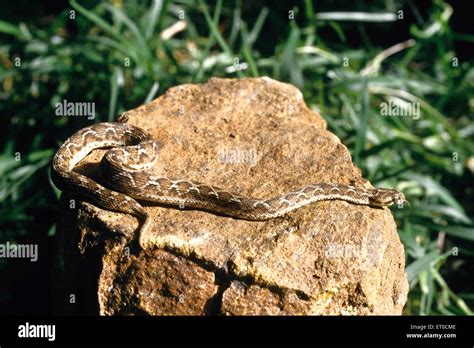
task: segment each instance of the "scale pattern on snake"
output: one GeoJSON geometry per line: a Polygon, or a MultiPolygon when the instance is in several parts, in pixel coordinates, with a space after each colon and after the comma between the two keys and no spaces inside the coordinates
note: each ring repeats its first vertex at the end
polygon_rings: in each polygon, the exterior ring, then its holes
{"type": "Polygon", "coordinates": [[[159,146],[150,135],[139,128],[125,123],[99,123],[82,129],[67,139],[54,156],[52,167],[52,180],[59,189],[72,193],[83,199],[91,201],[101,207],[109,210],[131,214],[139,218],[142,223],[139,240],[141,246],[145,234],[149,233],[152,226],[147,212],[138,201],[149,201],[174,206],[201,209],[237,218],[249,220],[266,220],[278,217],[311,203],[324,200],[343,200],[350,203],[380,207],[396,204],[401,205],[406,202],[405,196],[397,190],[381,188],[368,189],[349,185],[322,183],[312,184],[279,197],[264,199],[246,197],[218,187],[186,179],[173,179],[155,176],[147,172],[157,162],[159,146]],[[100,163],[101,180],[107,187],[100,184],[88,177],[74,171],[74,167],[93,150],[100,148],[111,148],[105,154],[100,163]]]}

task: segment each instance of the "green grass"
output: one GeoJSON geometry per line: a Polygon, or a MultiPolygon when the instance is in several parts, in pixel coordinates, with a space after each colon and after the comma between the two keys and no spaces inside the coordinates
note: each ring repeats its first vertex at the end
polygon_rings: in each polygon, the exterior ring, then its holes
{"type": "MultiPolygon", "coordinates": [[[[184,2],[155,1],[147,4],[133,1],[82,5],[75,1],[70,1],[70,8],[41,21],[29,18],[24,21],[0,21],[0,99],[2,133],[7,135],[0,141],[0,225],[2,240],[19,240],[37,233],[54,234],[54,217],[58,204],[58,192],[53,189],[49,179],[49,163],[56,148],[74,131],[90,123],[86,118],[54,117],[54,104],[60,101],[95,101],[96,122],[111,120],[121,112],[145,103],[176,84],[205,82],[211,76],[232,77],[267,76],[294,84],[301,89],[308,105],[321,112],[331,129],[350,149],[354,160],[373,185],[401,189],[411,203],[411,209],[392,209],[406,253],[406,269],[411,285],[405,314],[438,314],[471,315],[474,307],[474,291],[470,266],[474,253],[473,195],[472,184],[474,168],[474,126],[472,122],[474,71],[469,61],[460,61],[454,66],[456,42],[474,42],[474,35],[454,32],[450,27],[451,7],[442,1],[433,1],[430,16],[412,23],[410,31],[412,41],[393,51],[387,50],[391,45],[375,44],[367,33],[367,22],[374,19],[368,12],[396,13],[393,3],[380,1],[364,14],[355,16],[336,11],[332,14],[319,13],[308,0],[285,10],[283,15],[270,7],[241,8],[241,2],[184,2]],[[421,118],[380,116],[380,104],[390,100],[398,103],[411,102],[420,103],[421,118]],[[179,20],[183,14],[187,29],[164,41],[159,34],[179,20]],[[247,64],[248,68],[229,74],[226,69],[238,62],[247,64]],[[355,48],[348,37],[353,32],[358,32],[362,43],[355,48]],[[275,31],[269,34],[264,30],[271,20],[275,31]],[[329,33],[337,39],[329,40],[319,33],[329,33]],[[294,11],[295,20],[288,19],[288,10],[294,11]],[[71,10],[75,11],[75,18],[70,20],[71,10]]],[[[9,299],[8,287],[0,292],[0,301],[9,299]]],[[[383,16],[385,26],[391,24],[394,16],[383,16]]],[[[0,272],[8,272],[10,266],[0,262],[0,272]]]]}

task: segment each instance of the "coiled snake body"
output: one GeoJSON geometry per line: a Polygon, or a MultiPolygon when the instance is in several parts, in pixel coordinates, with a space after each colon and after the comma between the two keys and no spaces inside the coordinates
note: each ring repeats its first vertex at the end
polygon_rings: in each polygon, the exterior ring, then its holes
{"type": "Polygon", "coordinates": [[[150,135],[139,128],[125,123],[100,123],[83,128],[67,139],[54,156],[52,167],[52,180],[59,189],[75,194],[109,210],[132,214],[142,221],[139,242],[143,247],[143,236],[151,230],[151,220],[143,207],[137,200],[154,202],[181,207],[202,209],[236,218],[251,220],[266,220],[278,217],[301,207],[317,201],[338,199],[357,204],[382,207],[407,202],[402,192],[382,188],[368,189],[347,185],[320,183],[307,186],[279,197],[267,199],[256,199],[229,192],[221,188],[185,179],[172,179],[154,176],[146,171],[156,163],[158,152],[158,146],[150,135]],[[88,177],[74,171],[74,167],[93,150],[99,148],[110,148],[101,160],[101,177],[107,188],[88,177]]]}

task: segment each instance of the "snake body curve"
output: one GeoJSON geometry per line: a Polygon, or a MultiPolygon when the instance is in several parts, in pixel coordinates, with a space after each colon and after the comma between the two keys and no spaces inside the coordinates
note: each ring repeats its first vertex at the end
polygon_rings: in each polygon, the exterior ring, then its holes
{"type": "Polygon", "coordinates": [[[266,220],[278,217],[314,202],[325,200],[341,200],[355,204],[382,207],[406,202],[404,194],[396,190],[381,188],[368,189],[349,185],[322,183],[309,185],[281,196],[267,199],[257,199],[233,193],[218,187],[186,179],[172,179],[165,177],[159,177],[147,172],[157,161],[159,147],[151,136],[138,127],[124,123],[99,123],[80,130],[67,139],[54,156],[52,166],[52,180],[59,189],[69,192],[92,202],[105,209],[135,215],[142,223],[139,240],[141,245],[142,238],[151,228],[151,221],[147,212],[138,201],[149,201],[168,205],[206,210],[236,218],[250,220],[266,220]],[[74,167],[93,150],[100,148],[110,148],[101,160],[101,175],[106,187],[86,176],[74,171],[74,167]]]}

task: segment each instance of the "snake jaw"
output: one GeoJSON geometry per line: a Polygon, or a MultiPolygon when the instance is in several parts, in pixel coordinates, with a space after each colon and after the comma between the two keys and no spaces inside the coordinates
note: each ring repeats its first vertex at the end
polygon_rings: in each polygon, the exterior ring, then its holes
{"type": "Polygon", "coordinates": [[[397,191],[397,193],[394,197],[394,203],[400,207],[404,207],[402,206],[406,203],[409,207],[410,205],[408,201],[402,192],[397,191]]]}

